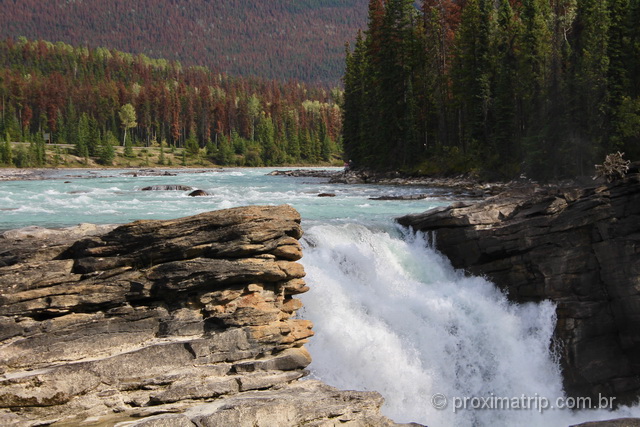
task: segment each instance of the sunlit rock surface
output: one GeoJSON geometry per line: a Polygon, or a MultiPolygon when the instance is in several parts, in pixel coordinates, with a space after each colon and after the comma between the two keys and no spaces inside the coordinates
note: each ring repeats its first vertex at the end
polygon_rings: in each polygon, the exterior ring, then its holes
{"type": "Polygon", "coordinates": [[[289,206],[236,208],[167,221],[139,221],[117,227],[85,225],[60,231],[32,228],[5,232],[0,239],[0,425],[39,425],[57,422],[74,424],[83,422],[112,423],[125,420],[140,425],[285,425],[314,424],[394,425],[378,413],[383,399],[375,392],[344,392],[315,381],[299,381],[312,358],[303,346],[312,334],[310,321],[294,317],[302,303],[293,296],[306,291],[303,266],[296,262],[303,255],[298,240],[302,234],[299,213],[289,206]]]}

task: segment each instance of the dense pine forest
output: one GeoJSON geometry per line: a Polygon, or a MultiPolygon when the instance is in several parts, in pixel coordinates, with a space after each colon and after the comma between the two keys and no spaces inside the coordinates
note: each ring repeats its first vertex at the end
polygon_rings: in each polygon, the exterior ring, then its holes
{"type": "Polygon", "coordinates": [[[368,29],[358,34],[354,45],[348,51],[344,103],[344,148],[348,156],[361,166],[404,170],[461,172],[477,170],[490,178],[510,178],[522,174],[542,180],[589,174],[608,152],[620,151],[633,160],[640,160],[640,0],[424,0],[418,9],[413,0],[369,0],[368,29]]]}
{"type": "Polygon", "coordinates": [[[24,36],[28,38],[64,42],[75,46],[96,47],[104,46],[127,52],[178,61],[184,64],[205,66],[214,71],[233,75],[252,76],[281,80],[296,79],[309,83],[320,83],[330,87],[338,84],[344,68],[344,42],[352,37],[354,31],[365,25],[367,0],[280,0],[258,1],[232,0],[192,0],[186,1],[164,0],[0,0],[0,38],[24,36]]]}
{"type": "Polygon", "coordinates": [[[311,164],[330,161],[339,148],[341,116],[338,104],[342,92],[291,82],[287,83],[255,78],[241,78],[215,73],[203,67],[183,67],[178,63],[101,48],[93,49],[21,38],[0,41],[0,141],[5,141],[0,152],[0,165],[37,166],[44,164],[45,141],[57,144],[72,144],[76,155],[86,159],[94,157],[104,164],[111,164],[114,146],[125,145],[125,155],[132,155],[132,146],[178,148],[190,157],[204,156],[218,164],[255,166],[300,163],[311,164]],[[28,141],[32,143],[28,153],[18,156],[7,141],[28,141]]]}

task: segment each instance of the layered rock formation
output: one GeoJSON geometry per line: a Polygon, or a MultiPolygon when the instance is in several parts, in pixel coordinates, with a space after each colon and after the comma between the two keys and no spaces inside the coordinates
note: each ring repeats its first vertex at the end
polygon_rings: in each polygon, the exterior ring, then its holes
{"type": "Polygon", "coordinates": [[[640,175],[634,174],[612,184],[598,188],[523,192],[517,195],[498,196],[476,204],[459,204],[399,218],[397,222],[423,232],[435,232],[435,246],[449,258],[454,266],[478,275],[486,275],[499,286],[507,290],[511,299],[521,302],[550,299],[557,304],[556,344],[561,357],[566,391],[573,395],[597,395],[618,396],[617,403],[632,402],[640,393],[640,175]]]}
{"type": "Polygon", "coordinates": [[[293,296],[306,291],[303,268],[297,261],[302,255],[298,241],[302,233],[299,214],[290,206],[237,208],[168,221],[140,221],[107,230],[88,226],[60,231],[33,229],[5,233],[0,240],[0,425],[25,425],[92,422],[109,424],[129,420],[145,426],[186,425],[330,425],[334,423],[392,425],[377,412],[383,401],[376,392],[343,392],[314,381],[294,381],[304,376],[311,357],[303,346],[312,334],[310,321],[293,317],[302,304],[293,296]]]}

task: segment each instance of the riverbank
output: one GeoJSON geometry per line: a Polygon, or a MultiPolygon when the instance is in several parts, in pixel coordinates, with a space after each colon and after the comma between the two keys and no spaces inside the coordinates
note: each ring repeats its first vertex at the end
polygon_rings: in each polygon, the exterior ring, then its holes
{"type": "Polygon", "coordinates": [[[483,181],[472,175],[467,174],[452,176],[420,176],[404,174],[400,172],[378,172],[360,169],[331,171],[296,169],[298,170],[281,170],[273,171],[270,175],[297,177],[327,178],[330,184],[360,184],[423,187],[445,189],[453,195],[467,199],[476,199],[499,195],[505,192],[528,192],[532,190],[538,192],[543,192],[553,188],[559,188],[568,189],[596,185],[603,182],[593,180],[589,177],[584,177],[572,180],[568,180],[545,183],[541,183],[525,178],[508,181],[483,181]]]}
{"type": "MultiPolygon", "coordinates": [[[[243,157],[239,156],[230,164],[222,165],[213,157],[207,154],[205,149],[199,149],[197,153],[190,152],[184,148],[151,146],[147,147],[131,147],[131,152],[125,155],[125,147],[119,146],[113,146],[113,157],[105,163],[97,157],[82,157],[75,155],[75,146],[68,144],[47,144],[44,149],[44,158],[43,163],[35,163],[31,144],[23,142],[11,142],[14,155],[13,162],[9,165],[0,163],[0,181],[7,174],[5,170],[17,170],[22,171],[56,169],[89,169],[93,170],[104,169],[164,169],[197,168],[246,167],[263,167],[246,161],[243,157]]],[[[282,167],[329,167],[342,165],[341,160],[335,156],[330,162],[315,164],[294,163],[282,165],[282,167]]],[[[30,174],[25,172],[28,180],[30,174]]]]}
{"type": "Polygon", "coordinates": [[[192,167],[174,168],[169,167],[161,168],[116,168],[95,167],[93,168],[0,168],[0,181],[26,181],[56,179],[79,178],[92,178],[92,172],[119,171],[123,169],[127,169],[127,172],[121,173],[117,175],[142,176],[175,176],[181,173],[203,173],[217,170],[224,171],[223,167],[214,167],[205,169],[192,167]]]}

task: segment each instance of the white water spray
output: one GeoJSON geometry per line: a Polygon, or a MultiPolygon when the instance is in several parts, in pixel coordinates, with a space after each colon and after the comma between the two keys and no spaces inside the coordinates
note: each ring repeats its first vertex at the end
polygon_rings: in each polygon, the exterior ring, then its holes
{"type": "Polygon", "coordinates": [[[384,414],[398,422],[418,422],[434,426],[555,426],[565,426],[587,420],[615,418],[629,413],[612,414],[605,411],[572,412],[567,410],[541,410],[532,399],[528,409],[455,409],[456,399],[477,397],[476,406],[484,398],[517,398],[523,396],[546,399],[553,405],[564,396],[558,362],[549,350],[556,319],[554,305],[548,302],[521,305],[512,303],[491,283],[479,277],[467,277],[452,268],[448,260],[429,247],[421,236],[408,236],[404,239],[382,231],[375,232],[361,225],[349,224],[344,226],[320,225],[310,228],[303,240],[305,257],[303,261],[311,291],[302,296],[305,307],[303,316],[313,321],[316,334],[308,346],[313,357],[312,372],[318,378],[339,388],[379,391],[385,398],[384,414]],[[442,404],[442,397],[447,399],[446,408],[435,409],[442,404]]]}

